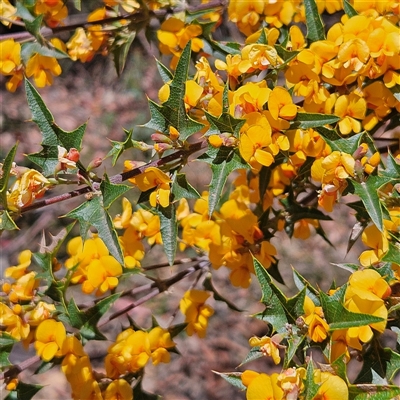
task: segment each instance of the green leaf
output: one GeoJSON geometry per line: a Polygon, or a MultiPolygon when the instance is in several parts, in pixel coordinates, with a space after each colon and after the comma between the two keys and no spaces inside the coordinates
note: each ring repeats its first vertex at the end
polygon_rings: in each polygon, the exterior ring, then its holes
{"type": "Polygon", "coordinates": [[[174,202],[183,198],[190,199],[188,198],[197,199],[201,197],[201,196],[195,188],[188,182],[186,178],[186,174],[175,173],[172,180],[171,191],[174,196],[174,202]]]}
{"type": "Polygon", "coordinates": [[[321,304],[327,321],[331,330],[347,329],[353,327],[365,326],[374,323],[381,322],[385,319],[368,314],[356,313],[348,311],[343,305],[346,286],[344,285],[331,296],[329,296],[320,290],[321,304]]]}
{"type": "Polygon", "coordinates": [[[352,182],[355,192],[361,199],[367,211],[373,222],[378,228],[382,233],[384,228],[383,223],[383,216],[384,218],[383,208],[379,198],[378,191],[382,186],[390,182],[391,178],[387,177],[373,176],[369,176],[366,181],[360,183],[354,180],[352,182]]]}
{"type": "Polygon", "coordinates": [[[41,144],[47,146],[62,146],[68,150],[71,148],[81,149],[82,139],[87,124],[82,125],[75,130],[70,132],[64,131],[57,126],[51,113],[44,103],[40,95],[29,81],[25,79],[25,86],[27,97],[29,107],[32,113],[32,119],[39,127],[43,136],[43,140],[41,144]]]}
{"type": "Polygon", "coordinates": [[[111,144],[112,144],[112,148],[108,153],[106,157],[112,157],[112,164],[114,167],[117,161],[124,151],[130,148],[134,147],[134,142],[132,139],[133,130],[124,130],[125,135],[126,134],[127,138],[122,142],[110,140],[111,144]]]}
{"type": "Polygon", "coordinates": [[[27,21],[28,21],[32,22],[35,18],[23,4],[19,1],[17,1],[16,4],[17,12],[16,10],[15,16],[18,16],[26,22],[27,21]]]}
{"type": "Polygon", "coordinates": [[[81,311],[80,311],[75,302],[74,298],[71,298],[69,302],[68,303],[67,308],[68,318],[72,327],[79,329],[83,326],[86,321],[85,320],[85,314],[81,311]]]}
{"type": "Polygon", "coordinates": [[[97,329],[97,324],[100,319],[109,309],[116,300],[120,297],[122,293],[116,293],[105,298],[97,303],[91,308],[84,312],[84,318],[85,322],[83,326],[81,327],[80,332],[83,337],[88,340],[104,340],[108,339],[97,329]]]}
{"type": "Polygon", "coordinates": [[[112,184],[109,180],[108,176],[105,174],[105,179],[101,182],[100,189],[102,193],[103,197],[103,204],[105,209],[108,210],[112,203],[125,193],[131,189],[131,187],[127,185],[121,184],[112,184]]]}
{"type": "Polygon", "coordinates": [[[164,83],[168,83],[173,79],[173,75],[168,68],[164,65],[158,60],[156,60],[157,68],[160,75],[164,83]]]}
{"type": "Polygon", "coordinates": [[[338,151],[343,152],[349,154],[353,154],[359,146],[359,144],[365,133],[362,132],[345,139],[338,135],[336,131],[334,130],[323,127],[316,127],[315,130],[322,135],[325,140],[329,145],[333,151],[338,151]]]}
{"type": "Polygon", "coordinates": [[[44,387],[40,385],[26,384],[22,382],[19,382],[16,389],[17,395],[17,399],[20,400],[29,400],[33,398],[37,392],[38,392],[44,387]]]}
{"type": "Polygon", "coordinates": [[[264,356],[264,355],[260,350],[260,346],[256,346],[252,348],[246,356],[244,360],[240,363],[238,367],[240,367],[245,364],[249,362],[253,361],[260,358],[264,356]]]}
{"type": "Polygon", "coordinates": [[[243,384],[241,378],[242,373],[240,372],[222,373],[215,371],[211,371],[214,373],[218,375],[235,387],[244,391],[246,388],[243,384]]]}
{"type": "Polygon", "coordinates": [[[396,398],[400,393],[400,388],[395,385],[377,385],[373,384],[369,385],[365,384],[363,385],[349,385],[349,394],[352,395],[358,393],[355,397],[351,396],[351,400],[392,400],[396,398]]]}
{"type": "Polygon", "coordinates": [[[277,44],[274,46],[278,54],[283,60],[286,64],[287,63],[298,55],[299,51],[290,51],[283,47],[283,46],[277,44]]]}
{"type": "Polygon", "coordinates": [[[320,301],[318,295],[318,290],[313,287],[300,273],[293,268],[292,269],[293,273],[293,277],[296,288],[300,291],[302,291],[305,287],[306,289],[306,295],[311,298],[315,305],[319,306],[320,305],[320,301]]]}
{"type": "Polygon", "coordinates": [[[314,371],[315,371],[312,358],[310,359],[307,366],[306,375],[304,382],[305,391],[304,392],[304,400],[313,400],[317,393],[320,385],[316,384],[314,381],[314,371]]]}
{"type": "Polygon", "coordinates": [[[8,230],[17,230],[19,229],[10,215],[7,210],[2,210],[4,211],[0,211],[0,233],[1,235],[1,231],[8,230]]]}
{"type": "Polygon", "coordinates": [[[318,11],[317,5],[315,0],[304,0],[305,14],[306,18],[307,32],[307,39],[313,42],[326,39],[325,35],[324,26],[318,11]]]}
{"type": "Polygon", "coordinates": [[[240,128],[244,125],[245,121],[244,119],[239,119],[235,118],[228,113],[230,112],[223,112],[218,118],[206,112],[206,117],[210,124],[210,128],[207,132],[207,136],[214,134],[226,133],[230,133],[237,138],[239,137],[240,128]]]}
{"type": "Polygon", "coordinates": [[[209,189],[209,216],[211,216],[220,200],[223,188],[230,173],[237,169],[248,168],[248,166],[232,148],[226,147],[214,148],[210,146],[207,152],[200,156],[197,160],[203,161],[211,165],[212,177],[209,189]]]}
{"type": "MultiPolygon", "coordinates": [[[[331,124],[336,124],[341,119],[335,115],[326,114],[312,113],[299,112],[296,117],[291,123],[291,129],[301,128],[302,129],[316,128],[324,125],[331,124]]],[[[313,1],[309,0],[307,1],[313,1]]]]}
{"type": "Polygon", "coordinates": [[[168,331],[170,334],[171,338],[173,338],[183,331],[184,331],[188,324],[186,323],[182,323],[180,324],[179,324],[168,327],[168,331]]]}
{"type": "Polygon", "coordinates": [[[253,263],[257,278],[261,286],[262,296],[261,302],[266,305],[266,309],[262,312],[256,315],[257,318],[266,321],[272,325],[273,331],[282,332],[286,332],[286,325],[288,321],[286,317],[285,311],[279,299],[272,289],[271,287],[272,279],[269,275],[266,269],[261,265],[257,259],[253,257],[253,263]]]}
{"type": "Polygon", "coordinates": [[[39,54],[46,57],[50,57],[58,59],[70,58],[68,54],[61,50],[55,47],[51,42],[47,42],[43,41],[42,44],[35,42],[26,42],[21,45],[21,57],[25,64],[28,63],[29,59],[35,54],[39,54]]]}
{"type": "Polygon", "coordinates": [[[394,263],[400,265],[400,251],[399,247],[394,244],[390,242],[389,243],[389,249],[385,255],[381,258],[381,261],[392,263],[394,263]]]}
{"type": "Polygon", "coordinates": [[[211,278],[211,275],[208,275],[205,280],[204,279],[203,285],[205,289],[212,292],[216,301],[221,301],[225,303],[230,309],[236,311],[240,312],[244,311],[242,310],[237,307],[231,302],[219,294],[218,292],[213,285],[211,278]]]}
{"type": "Polygon", "coordinates": [[[289,336],[287,340],[288,344],[287,343],[287,348],[285,352],[285,357],[283,365],[283,368],[288,368],[292,363],[293,358],[299,354],[304,347],[304,343],[308,335],[306,334],[301,335],[298,329],[294,326],[292,326],[292,335],[289,336]]]}
{"type": "Polygon", "coordinates": [[[180,134],[180,139],[185,140],[190,136],[202,129],[204,125],[197,122],[190,118],[186,112],[184,100],[186,88],[186,82],[188,75],[191,51],[191,44],[190,40],[182,52],[179,59],[174,76],[170,84],[170,95],[168,99],[162,106],[158,106],[149,100],[149,104],[151,115],[151,120],[144,126],[169,135],[169,127],[172,126],[176,128],[180,134]]]}
{"type": "Polygon", "coordinates": [[[73,0],[74,6],[77,10],[81,11],[81,0],[73,0]]]}
{"type": "Polygon", "coordinates": [[[111,254],[120,264],[124,265],[124,259],[118,238],[118,236],[114,228],[111,217],[105,209],[101,197],[96,195],[90,200],[86,201],[82,204],[64,216],[66,217],[76,219],[80,222],[80,235],[84,241],[91,226],[96,228],[99,236],[107,245],[107,247],[111,254]]]}
{"type": "Polygon", "coordinates": [[[1,368],[5,368],[12,365],[8,358],[13,348],[13,345],[19,341],[15,339],[10,335],[4,332],[1,332],[0,337],[0,362],[1,368]]]}
{"type": "Polygon", "coordinates": [[[380,175],[394,179],[398,181],[400,178],[400,164],[398,164],[392,154],[389,151],[387,159],[386,168],[380,171],[380,175]]]}
{"type": "Polygon", "coordinates": [[[136,31],[131,31],[130,29],[129,33],[121,32],[116,35],[111,51],[113,55],[114,64],[118,76],[121,75],[125,67],[127,57],[131,46],[136,36],[136,31]]]}
{"type": "Polygon", "coordinates": [[[357,12],[354,8],[350,3],[348,0],[343,0],[343,9],[347,16],[350,18],[359,14],[357,12]]]}
{"type": "Polygon", "coordinates": [[[400,370],[400,355],[396,352],[389,348],[385,348],[384,350],[388,360],[386,372],[386,378],[387,378],[389,382],[393,382],[394,384],[394,379],[396,375],[400,370]]]}
{"type": "Polygon", "coordinates": [[[3,163],[2,168],[2,172],[0,176],[0,202],[6,209],[7,205],[7,193],[9,182],[10,174],[15,156],[17,151],[18,143],[11,148],[11,149],[8,153],[3,163]]]}
{"type": "Polygon", "coordinates": [[[169,204],[169,206],[164,208],[160,206],[156,209],[160,218],[160,230],[162,238],[164,251],[165,251],[168,261],[171,266],[174,264],[177,245],[178,230],[176,216],[176,212],[174,204],[169,204]]]}

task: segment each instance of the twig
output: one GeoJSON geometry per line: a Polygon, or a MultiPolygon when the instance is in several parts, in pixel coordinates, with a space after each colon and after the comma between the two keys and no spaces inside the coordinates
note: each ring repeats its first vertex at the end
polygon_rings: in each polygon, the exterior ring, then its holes
{"type": "Polygon", "coordinates": [[[3,373],[0,373],[0,380],[13,377],[18,375],[21,372],[27,369],[40,360],[40,356],[34,356],[24,361],[19,364],[13,366],[9,369],[3,373]]]}

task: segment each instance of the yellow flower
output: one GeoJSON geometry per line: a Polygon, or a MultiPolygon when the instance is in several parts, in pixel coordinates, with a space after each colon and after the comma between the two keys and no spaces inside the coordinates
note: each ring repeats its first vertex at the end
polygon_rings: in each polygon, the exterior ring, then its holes
{"type": "Polygon", "coordinates": [[[149,333],[149,337],[151,353],[152,363],[157,366],[160,362],[165,363],[170,363],[170,354],[167,349],[175,347],[175,344],[172,340],[170,334],[167,330],[163,329],[160,327],[154,327],[149,333]]]}
{"type": "Polygon", "coordinates": [[[284,394],[284,398],[289,399],[297,399],[301,396],[298,395],[303,391],[304,387],[304,380],[306,373],[305,368],[302,367],[298,368],[288,368],[278,375],[277,379],[277,383],[279,387],[283,390],[284,394]]]}
{"type": "Polygon", "coordinates": [[[30,311],[26,312],[24,315],[24,319],[28,322],[30,326],[34,326],[33,327],[38,325],[43,321],[50,318],[52,314],[56,311],[55,305],[53,304],[49,304],[42,301],[39,301],[37,305],[30,311]]]}
{"type": "Polygon", "coordinates": [[[68,16],[68,9],[63,0],[37,0],[35,6],[34,11],[36,15],[44,14],[44,19],[47,25],[51,28],[55,27],[64,19],[68,16]]]}
{"type": "Polygon", "coordinates": [[[18,177],[16,181],[7,194],[7,200],[8,208],[13,211],[19,211],[23,207],[30,205],[34,200],[42,197],[48,189],[51,183],[39,172],[30,168],[29,170],[23,173],[22,176],[18,177]]]}
{"type": "Polygon", "coordinates": [[[314,382],[320,385],[317,393],[314,399],[317,400],[335,400],[340,399],[347,400],[349,397],[348,387],[345,381],[338,376],[332,374],[328,372],[323,372],[320,370],[314,370],[314,382]]]}
{"type": "Polygon", "coordinates": [[[32,300],[36,290],[39,285],[39,281],[36,277],[36,272],[32,272],[25,273],[25,274],[19,278],[16,282],[11,285],[11,290],[9,294],[9,300],[15,303],[22,301],[24,302],[32,300]]]}
{"type": "Polygon", "coordinates": [[[274,47],[269,45],[259,44],[251,44],[246,46],[242,49],[241,54],[242,59],[238,66],[239,71],[242,73],[249,73],[253,72],[257,70],[264,70],[269,68],[270,66],[275,67],[284,62],[278,55],[274,47]]]}
{"type": "Polygon", "coordinates": [[[7,90],[14,92],[23,80],[23,65],[22,67],[20,52],[21,54],[21,47],[20,43],[14,41],[14,39],[7,39],[9,40],[0,41],[0,74],[8,76],[12,76],[10,80],[6,85],[7,90]]]}
{"type": "Polygon", "coordinates": [[[4,275],[7,278],[11,277],[16,280],[25,275],[27,269],[31,263],[31,258],[32,254],[30,250],[25,250],[19,253],[18,259],[19,265],[10,267],[5,270],[4,275]]]}
{"type": "Polygon", "coordinates": [[[359,133],[361,130],[361,123],[357,119],[362,120],[365,116],[367,108],[367,104],[364,98],[359,96],[354,92],[349,95],[343,95],[338,97],[335,104],[334,113],[341,118],[343,118],[339,122],[339,127],[340,131],[343,135],[347,135],[352,132],[359,133]]]}
{"type": "Polygon", "coordinates": [[[61,356],[61,350],[63,343],[66,338],[66,332],[65,328],[63,324],[52,319],[48,319],[41,322],[37,328],[35,336],[36,339],[35,344],[35,348],[39,356],[45,361],[49,361],[56,356],[61,356]]]}
{"type": "Polygon", "coordinates": [[[365,267],[368,267],[379,262],[389,249],[389,244],[386,230],[382,232],[374,225],[366,227],[362,234],[362,240],[364,244],[373,249],[362,252],[359,258],[361,265],[365,267]]]}
{"type": "Polygon", "coordinates": [[[292,120],[296,117],[297,113],[297,105],[293,104],[293,100],[291,96],[287,90],[282,87],[275,87],[272,91],[269,97],[268,104],[268,108],[271,114],[274,119],[282,118],[286,120],[292,120]]]}
{"type": "Polygon", "coordinates": [[[266,356],[271,357],[276,365],[280,363],[281,359],[279,353],[279,344],[282,339],[281,335],[275,335],[272,337],[265,336],[261,338],[253,337],[249,339],[249,343],[251,347],[260,346],[260,351],[266,356]]]}
{"type": "Polygon", "coordinates": [[[321,342],[325,340],[328,334],[329,326],[323,318],[324,318],[322,307],[317,307],[310,298],[306,295],[304,303],[304,310],[306,316],[302,317],[304,321],[308,327],[308,334],[312,341],[317,342],[321,342]]]}
{"type": "Polygon", "coordinates": [[[67,44],[68,53],[71,59],[75,61],[79,59],[82,62],[87,62],[91,60],[94,56],[96,52],[94,48],[91,40],[89,36],[88,36],[83,28],[77,28],[74,35],[70,39],[67,44]]]}
{"type": "Polygon", "coordinates": [[[103,399],[106,400],[133,400],[133,390],[130,385],[126,380],[122,379],[116,379],[109,384],[103,394],[103,399]]]}
{"type": "Polygon", "coordinates": [[[7,27],[11,27],[12,26],[12,22],[10,21],[14,21],[18,19],[18,18],[15,14],[17,10],[14,6],[9,3],[9,0],[2,0],[0,3],[0,16],[7,19],[1,19],[1,23],[7,27]]]}
{"type": "Polygon", "coordinates": [[[242,373],[241,378],[244,385],[247,386],[246,397],[247,400],[279,400],[284,399],[284,394],[283,390],[279,387],[277,382],[278,374],[276,373],[269,375],[262,373],[257,373],[253,371],[247,370],[242,373]]]}
{"type": "Polygon", "coordinates": [[[30,332],[30,325],[25,321],[18,315],[14,313],[14,311],[4,304],[5,303],[0,302],[0,324],[5,327],[5,332],[12,336],[16,340],[26,339],[30,332]]]}
{"type": "Polygon", "coordinates": [[[180,309],[183,315],[185,315],[185,321],[187,324],[186,331],[189,336],[192,336],[195,332],[201,338],[205,338],[208,322],[208,318],[213,315],[214,311],[210,306],[205,304],[205,302],[210,295],[208,292],[195,289],[193,289],[186,292],[180,303],[180,309]]]}

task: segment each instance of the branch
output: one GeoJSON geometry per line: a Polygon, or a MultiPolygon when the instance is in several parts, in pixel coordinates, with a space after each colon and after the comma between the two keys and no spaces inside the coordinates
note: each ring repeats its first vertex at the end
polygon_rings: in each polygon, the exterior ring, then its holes
{"type": "MultiPolygon", "coordinates": [[[[159,167],[167,164],[172,161],[180,160],[183,161],[192,154],[206,147],[206,141],[191,144],[187,149],[179,150],[174,153],[160,159],[153,161],[129,171],[114,175],[115,176],[110,177],[110,182],[114,184],[119,184],[144,172],[148,167],[159,167]]],[[[67,200],[100,189],[100,183],[94,181],[92,187],[88,186],[66,193],[36,202],[21,209],[20,212],[23,213],[67,200]]]]}

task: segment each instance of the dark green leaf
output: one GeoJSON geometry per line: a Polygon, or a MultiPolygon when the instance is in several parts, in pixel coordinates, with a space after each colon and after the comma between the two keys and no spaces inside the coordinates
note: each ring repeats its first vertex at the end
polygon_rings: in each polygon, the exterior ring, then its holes
{"type": "Polygon", "coordinates": [[[210,128],[207,132],[207,136],[214,134],[226,133],[230,133],[237,138],[239,137],[240,128],[244,125],[245,121],[244,119],[238,119],[233,117],[227,112],[222,113],[218,118],[206,112],[206,117],[210,124],[210,128]]]}
{"type": "Polygon", "coordinates": [[[80,222],[80,231],[82,239],[85,240],[90,227],[92,226],[96,228],[99,236],[107,245],[107,247],[111,254],[120,264],[124,265],[124,259],[118,238],[118,236],[113,226],[112,220],[109,214],[104,208],[101,197],[95,196],[90,200],[86,201],[82,204],[64,216],[66,217],[76,219],[80,222]]]}
{"type": "Polygon", "coordinates": [[[373,323],[382,322],[384,319],[369,314],[355,313],[348,311],[343,305],[344,297],[346,286],[343,286],[331,296],[328,295],[321,291],[320,293],[321,303],[324,313],[326,319],[329,324],[331,330],[347,329],[353,327],[365,326],[373,323]]]}
{"type": "Polygon", "coordinates": [[[2,230],[17,230],[19,229],[12,218],[9,214],[7,210],[2,210],[4,211],[0,211],[0,235],[2,230]]]}
{"type": "Polygon", "coordinates": [[[118,184],[114,184],[110,183],[107,175],[105,175],[105,179],[101,182],[100,189],[103,195],[103,204],[105,209],[108,210],[112,203],[129,190],[132,188],[128,185],[118,184]]]}
{"type": "Polygon", "coordinates": [[[398,181],[400,178],[400,164],[396,162],[396,161],[392,154],[389,152],[387,159],[387,163],[386,168],[380,171],[381,176],[389,177],[398,181]]]}
{"type": "Polygon", "coordinates": [[[1,332],[0,337],[0,364],[2,368],[5,368],[12,365],[8,358],[12,350],[14,344],[18,342],[19,341],[15,339],[10,335],[4,332],[1,332]]]}
{"type": "Polygon", "coordinates": [[[11,148],[11,149],[8,153],[4,161],[1,169],[0,180],[0,194],[1,196],[0,201],[3,206],[6,207],[7,203],[7,193],[9,181],[10,173],[16,153],[18,145],[18,143],[11,148]]]}
{"type": "Polygon", "coordinates": [[[69,58],[69,55],[61,50],[53,46],[51,42],[43,42],[43,44],[36,42],[28,42],[21,45],[21,57],[25,64],[28,63],[29,59],[35,54],[39,54],[46,57],[50,57],[54,58],[59,59],[69,58]]]}
{"type": "Polygon", "coordinates": [[[299,291],[302,291],[305,287],[306,289],[306,295],[311,298],[315,305],[319,306],[320,305],[320,301],[318,296],[318,292],[299,272],[294,269],[292,269],[293,273],[293,277],[295,285],[299,291]]]}
{"type": "Polygon", "coordinates": [[[227,179],[230,173],[237,169],[248,168],[248,166],[232,148],[224,147],[217,149],[210,146],[207,152],[200,156],[197,160],[203,161],[211,165],[212,177],[209,189],[209,215],[211,216],[215,209],[221,197],[222,191],[225,185],[227,179]]]}
{"type": "Polygon", "coordinates": [[[362,384],[364,385],[349,385],[349,391],[352,400],[393,400],[397,398],[400,393],[400,388],[395,385],[392,386],[388,385],[362,384]],[[353,397],[352,395],[357,393],[361,393],[353,397]]]}
{"type": "Polygon", "coordinates": [[[243,384],[241,378],[242,373],[240,372],[222,373],[214,371],[211,372],[213,372],[221,377],[233,386],[242,390],[246,390],[246,388],[243,384]]]}
{"type": "Polygon", "coordinates": [[[32,22],[35,18],[23,4],[19,1],[17,1],[16,4],[17,12],[16,10],[15,16],[18,16],[25,21],[29,21],[32,22]]]}
{"type": "Polygon", "coordinates": [[[168,331],[170,334],[171,338],[173,338],[179,334],[180,332],[184,331],[188,324],[186,323],[183,323],[179,324],[168,327],[168,331]]]}
{"type": "Polygon", "coordinates": [[[203,283],[204,288],[207,290],[212,292],[215,300],[224,302],[229,308],[235,311],[241,312],[244,310],[242,310],[237,307],[231,302],[219,294],[213,285],[211,278],[211,276],[207,276],[203,283]]]}
{"type": "Polygon", "coordinates": [[[390,182],[391,178],[387,177],[369,176],[366,181],[360,183],[354,180],[352,182],[356,194],[359,196],[372,220],[379,230],[383,232],[383,216],[384,218],[383,208],[379,198],[378,191],[382,186],[390,182]]]}
{"type": "Polygon", "coordinates": [[[136,36],[136,31],[129,31],[129,34],[124,33],[124,34],[121,33],[116,35],[114,43],[111,50],[113,57],[115,68],[119,77],[121,75],[125,67],[127,57],[131,46],[136,36]]]}
{"type": "Polygon", "coordinates": [[[83,326],[81,327],[80,332],[83,337],[88,340],[106,340],[106,337],[97,329],[97,324],[100,319],[109,309],[116,300],[120,297],[121,293],[117,293],[109,296],[95,304],[96,305],[84,312],[84,318],[85,322],[83,326]]]}
{"type": "Polygon", "coordinates": [[[330,263],[333,265],[343,269],[352,273],[359,270],[360,268],[357,264],[343,263],[342,264],[338,263],[330,263]]]}
{"type": "Polygon", "coordinates": [[[262,313],[256,314],[256,318],[266,321],[272,325],[273,331],[282,332],[286,332],[286,325],[288,321],[286,317],[285,311],[279,299],[272,289],[271,287],[272,279],[269,275],[266,269],[261,265],[257,259],[253,257],[253,262],[256,275],[259,282],[261,286],[262,293],[262,297],[261,302],[267,307],[262,313]]]}
{"type": "Polygon", "coordinates": [[[313,400],[317,393],[320,385],[319,385],[314,382],[314,371],[315,371],[312,359],[310,359],[307,366],[306,375],[304,382],[305,389],[304,396],[304,400],[313,400]]]}
{"type": "Polygon", "coordinates": [[[159,206],[157,209],[158,214],[160,218],[160,230],[162,238],[164,251],[165,251],[168,261],[171,266],[174,264],[177,245],[178,230],[177,225],[175,205],[171,204],[167,207],[163,207],[159,206]]]}
{"type": "Polygon", "coordinates": [[[387,253],[381,258],[381,261],[392,263],[396,263],[394,264],[400,265],[400,251],[398,247],[394,244],[390,242],[389,243],[389,249],[387,253]]]}
{"type": "Polygon", "coordinates": [[[157,66],[158,71],[164,83],[168,83],[173,79],[173,75],[167,67],[163,65],[160,61],[156,60],[157,66]]]}
{"type": "Polygon", "coordinates": [[[322,135],[333,151],[338,151],[343,152],[349,154],[353,154],[359,146],[359,144],[365,133],[362,132],[358,134],[352,136],[348,138],[342,138],[339,136],[335,136],[336,132],[335,130],[329,130],[323,127],[316,127],[315,130],[322,135]]]}
{"type": "Polygon", "coordinates": [[[40,385],[26,384],[22,382],[19,382],[16,389],[17,393],[17,396],[18,400],[29,400],[33,398],[37,392],[41,390],[43,386],[40,385]]]}
{"type": "Polygon", "coordinates": [[[172,186],[171,187],[171,191],[174,196],[174,202],[183,198],[190,199],[188,198],[197,199],[201,197],[197,190],[188,182],[186,178],[186,174],[180,174],[176,173],[173,178],[172,186]]]}
{"type": "MultiPolygon", "coordinates": [[[[34,373],[36,375],[44,373],[48,371],[56,365],[57,364],[53,361],[47,362],[42,361],[38,368],[37,367],[34,373]]],[[[54,360],[56,360],[55,358],[54,360]]]]}
{"type": "Polygon", "coordinates": [[[135,146],[134,145],[132,138],[133,130],[123,130],[127,137],[126,140],[122,142],[116,141],[111,140],[112,148],[108,153],[106,157],[112,157],[112,165],[114,166],[121,155],[124,151],[135,146]]]}
{"type": "MultiPolygon", "coordinates": [[[[311,113],[299,112],[296,117],[291,123],[291,129],[299,128],[304,129],[315,128],[320,127],[327,124],[334,124],[340,121],[340,117],[334,116],[336,115],[325,114],[311,113]]],[[[309,0],[307,1],[313,1],[309,0]]]]}
{"type": "Polygon", "coordinates": [[[290,51],[284,48],[283,46],[277,44],[274,46],[278,54],[283,60],[286,64],[287,63],[291,60],[296,57],[299,52],[300,51],[290,51]]]}
{"type": "Polygon", "coordinates": [[[80,311],[75,302],[74,298],[71,298],[68,303],[67,308],[68,316],[71,326],[75,328],[79,329],[83,326],[86,321],[85,320],[85,315],[84,313],[80,311]]]}
{"type": "Polygon", "coordinates": [[[246,356],[244,360],[240,363],[238,367],[239,367],[247,363],[255,360],[260,358],[264,356],[264,354],[260,351],[260,347],[258,346],[256,346],[252,348],[246,356]]]}
{"type": "Polygon", "coordinates": [[[353,17],[354,16],[358,15],[357,11],[354,8],[350,3],[348,0],[343,0],[343,7],[344,11],[349,18],[353,17]]]}
{"type": "Polygon", "coordinates": [[[315,0],[304,0],[305,13],[306,17],[307,33],[307,39],[313,42],[325,39],[325,33],[323,23],[319,14],[317,5],[315,0]]]}
{"type": "Polygon", "coordinates": [[[299,353],[297,352],[301,352],[303,348],[303,345],[307,337],[307,334],[301,335],[297,328],[294,326],[292,326],[293,334],[288,337],[287,342],[288,340],[287,348],[285,352],[285,357],[283,365],[284,368],[288,368],[292,363],[293,358],[299,353]]]}

